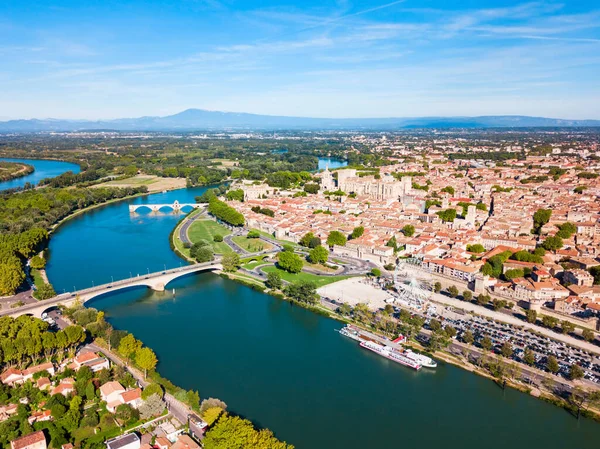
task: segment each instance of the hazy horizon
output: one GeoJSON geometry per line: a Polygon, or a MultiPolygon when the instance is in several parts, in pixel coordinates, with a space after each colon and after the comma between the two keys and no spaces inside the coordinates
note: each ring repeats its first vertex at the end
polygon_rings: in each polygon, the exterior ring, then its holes
{"type": "Polygon", "coordinates": [[[351,2],[346,0],[327,2],[307,1],[297,4],[268,0],[257,7],[255,2],[223,0],[140,1],[120,2],[116,0],[81,2],[75,0],[39,1],[34,7],[18,0],[6,0],[0,13],[0,56],[4,61],[0,74],[0,116],[2,120],[39,118],[100,120],[171,115],[190,108],[293,117],[342,118],[467,117],[513,115],[567,119],[600,119],[600,7],[590,0],[566,3],[552,1],[466,0],[451,5],[441,0],[411,0],[351,2]]]}

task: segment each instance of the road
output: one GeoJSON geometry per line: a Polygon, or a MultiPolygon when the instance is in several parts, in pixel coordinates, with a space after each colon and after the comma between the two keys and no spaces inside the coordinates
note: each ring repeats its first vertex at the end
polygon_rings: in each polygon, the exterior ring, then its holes
{"type": "MultiPolygon", "coordinates": [[[[150,383],[144,379],[143,373],[130,366],[126,366],[116,355],[106,349],[100,347],[93,343],[92,343],[85,346],[83,350],[87,350],[95,352],[101,352],[114,364],[125,367],[134,377],[140,387],[144,388],[150,383]]],[[[185,404],[184,404],[176,399],[169,393],[165,393],[164,399],[171,414],[179,421],[183,424],[187,423],[188,415],[195,412],[185,404]]]]}

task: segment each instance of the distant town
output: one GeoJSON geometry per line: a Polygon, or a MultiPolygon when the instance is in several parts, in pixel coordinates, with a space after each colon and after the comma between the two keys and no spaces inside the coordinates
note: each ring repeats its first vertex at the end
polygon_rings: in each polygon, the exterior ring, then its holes
{"type": "MultiPolygon", "coordinates": [[[[124,329],[114,329],[104,314],[84,303],[90,299],[138,285],[176,298],[168,283],[186,275],[208,271],[342,323],[340,335],[358,342],[360,347],[412,370],[433,370],[443,361],[561,406],[577,417],[600,418],[600,134],[593,128],[562,129],[433,129],[371,132],[349,131],[205,132],[181,133],[90,131],[0,135],[3,177],[6,187],[0,196],[1,247],[4,267],[0,274],[0,345],[1,353],[0,443],[12,449],[78,448],[137,449],[188,449],[229,447],[241,431],[247,443],[259,439],[269,448],[292,448],[270,432],[229,411],[225,402],[211,397],[201,400],[197,390],[186,391],[161,376],[156,353],[124,329]],[[51,266],[58,250],[52,247],[58,227],[101,206],[108,212],[122,206],[127,220],[115,212],[115,226],[130,226],[116,244],[125,249],[145,222],[172,219],[171,233],[146,239],[148,262],[127,254],[129,275],[110,268],[73,274],[73,287],[55,284],[56,270],[68,271],[69,265],[51,266]],[[57,171],[46,177],[40,162],[58,164],[57,171]],[[165,253],[178,255],[180,262],[167,266],[165,253]]],[[[96,245],[93,256],[105,258],[104,266],[111,267],[110,254],[96,245]]],[[[97,241],[109,238],[97,227],[97,241]]]]}

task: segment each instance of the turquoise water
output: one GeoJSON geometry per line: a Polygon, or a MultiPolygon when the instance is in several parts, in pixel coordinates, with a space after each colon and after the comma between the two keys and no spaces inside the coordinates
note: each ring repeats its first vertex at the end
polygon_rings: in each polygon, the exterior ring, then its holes
{"type": "Polygon", "coordinates": [[[68,171],[72,171],[74,173],[80,173],[80,167],[76,164],[67,162],[46,160],[32,160],[24,159],[0,158],[0,161],[25,163],[34,167],[35,171],[29,175],[0,183],[0,190],[13,189],[11,188],[23,187],[26,183],[37,184],[41,179],[58,176],[68,171]]]}
{"type": "Polygon", "coordinates": [[[330,169],[334,169],[344,167],[348,165],[348,161],[331,158],[319,158],[318,165],[318,169],[321,170],[325,169],[327,167],[330,169]]]}
{"type": "MultiPolygon", "coordinates": [[[[167,292],[157,293],[141,288],[99,297],[92,305],[106,311],[108,320],[115,326],[132,332],[158,353],[160,373],[185,389],[197,389],[202,397],[219,397],[228,403],[230,409],[273,431],[300,449],[429,448],[445,447],[452,448],[531,449],[596,448],[599,425],[588,420],[577,421],[563,410],[512,390],[503,391],[490,381],[443,363],[434,371],[416,372],[361,349],[354,342],[335,333],[340,324],[206,272],[169,283],[167,292]]],[[[181,215],[129,215],[126,201],[91,211],[62,225],[51,240],[48,273],[57,290],[79,288],[136,274],[178,266],[181,262],[170,250],[168,236],[181,215]]],[[[136,202],[159,203],[193,200],[204,189],[187,189],[132,200],[136,202]]]]}

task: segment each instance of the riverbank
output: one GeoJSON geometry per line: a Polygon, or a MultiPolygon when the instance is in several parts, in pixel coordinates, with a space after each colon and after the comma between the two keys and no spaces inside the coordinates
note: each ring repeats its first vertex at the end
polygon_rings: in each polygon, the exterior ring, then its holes
{"type": "Polygon", "coordinates": [[[30,165],[21,163],[0,161],[0,182],[4,182],[9,181],[29,175],[35,171],[34,167],[30,165]]]}

